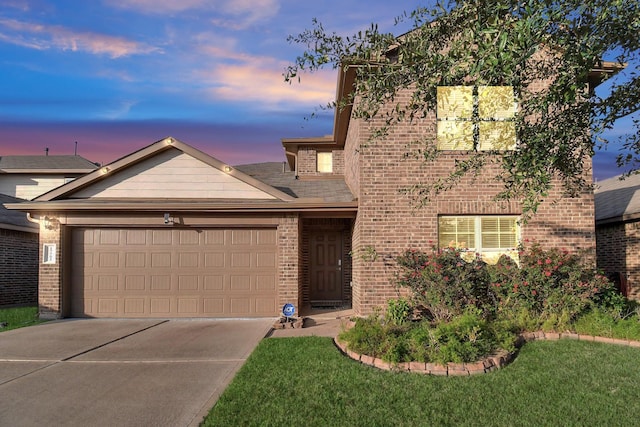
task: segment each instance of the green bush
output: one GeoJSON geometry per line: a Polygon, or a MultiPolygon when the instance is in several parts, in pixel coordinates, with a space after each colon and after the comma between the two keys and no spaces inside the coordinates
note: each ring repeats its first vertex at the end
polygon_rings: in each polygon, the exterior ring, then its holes
{"type": "Polygon", "coordinates": [[[502,256],[495,265],[489,265],[477,259],[465,262],[463,250],[453,248],[438,251],[433,247],[430,253],[408,250],[396,259],[398,264],[397,285],[411,290],[411,302],[426,315],[420,322],[409,320],[414,308],[406,298],[389,300],[384,319],[377,314],[365,319],[358,319],[354,327],[341,335],[351,350],[395,363],[413,360],[438,363],[475,361],[499,348],[514,351],[517,334],[541,329],[545,331],[562,331],[571,330],[580,333],[627,339],[640,340],[640,309],[637,303],[629,301],[617,292],[612,283],[576,255],[558,249],[544,250],[537,243],[528,248],[519,250],[519,264],[507,256],[502,256]]]}
{"type": "Polygon", "coordinates": [[[498,348],[513,349],[516,335],[505,323],[491,323],[481,317],[479,310],[470,310],[450,321],[428,322],[430,321],[410,322],[400,325],[388,322],[377,316],[371,316],[365,319],[358,319],[353,328],[345,332],[341,336],[351,350],[379,358],[388,362],[397,363],[408,361],[420,361],[441,363],[454,362],[458,363],[475,361],[487,355],[498,348]]]}
{"type": "Polygon", "coordinates": [[[467,309],[474,307],[484,311],[493,306],[494,298],[489,286],[489,279],[485,263],[479,260],[468,262],[463,259],[461,250],[454,248],[439,250],[433,249],[431,253],[425,253],[413,250],[406,251],[396,259],[399,266],[397,282],[400,287],[406,287],[411,291],[412,301],[416,306],[426,311],[431,319],[438,321],[449,320],[464,313],[467,309]]]}
{"type": "Polygon", "coordinates": [[[575,331],[580,334],[600,336],[613,338],[635,340],[640,340],[640,318],[636,312],[630,313],[625,317],[618,317],[610,311],[599,308],[595,308],[577,319],[573,326],[575,331]]]}
{"type": "MultiPolygon", "coordinates": [[[[487,267],[491,282],[491,286],[497,298],[496,313],[502,317],[515,319],[526,312],[530,317],[539,319],[537,327],[547,330],[562,330],[568,328],[573,320],[602,301],[606,301],[610,304],[617,305],[621,302],[614,296],[615,290],[612,283],[604,276],[598,273],[592,268],[584,264],[579,256],[557,249],[544,250],[537,244],[533,244],[530,249],[519,251],[520,266],[503,255],[495,265],[487,267]]],[[[534,325],[528,324],[528,328],[534,325]]]]}
{"type": "Polygon", "coordinates": [[[390,322],[399,325],[403,324],[408,321],[411,315],[412,309],[410,303],[404,298],[399,298],[397,299],[391,299],[387,302],[387,306],[386,319],[390,322]]]}

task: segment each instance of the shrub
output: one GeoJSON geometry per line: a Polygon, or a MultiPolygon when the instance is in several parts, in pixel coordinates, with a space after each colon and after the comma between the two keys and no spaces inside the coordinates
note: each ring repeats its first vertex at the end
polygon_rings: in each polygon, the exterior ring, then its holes
{"type": "Polygon", "coordinates": [[[390,299],[387,304],[387,308],[386,317],[387,321],[399,325],[403,324],[409,320],[412,310],[410,303],[404,298],[399,298],[397,299],[390,299]]]}
{"type": "Polygon", "coordinates": [[[574,329],[577,333],[623,339],[636,340],[640,340],[640,318],[636,312],[630,313],[625,317],[618,317],[610,311],[599,308],[594,309],[578,318],[574,324],[574,329]]]}
{"type": "Polygon", "coordinates": [[[415,322],[407,322],[402,325],[392,324],[377,316],[357,320],[353,328],[341,334],[341,339],[345,340],[349,348],[354,351],[383,359],[388,362],[397,363],[416,360],[426,362],[435,362],[443,364],[450,362],[462,363],[478,360],[498,348],[513,350],[516,336],[506,323],[491,323],[482,318],[478,310],[470,310],[450,321],[431,322],[427,321],[415,322]]]}
{"type": "Polygon", "coordinates": [[[544,329],[564,329],[580,314],[587,311],[605,296],[612,301],[615,290],[612,283],[592,268],[584,264],[579,256],[557,249],[543,250],[537,243],[528,250],[519,251],[520,267],[506,257],[501,257],[496,265],[488,266],[492,289],[497,297],[496,313],[504,317],[515,317],[527,312],[531,316],[538,317],[540,321],[538,326],[544,329]]]}
{"type": "Polygon", "coordinates": [[[437,321],[450,320],[455,316],[462,315],[467,308],[474,307],[484,312],[493,305],[494,300],[493,295],[489,288],[489,278],[486,268],[486,264],[479,260],[465,261],[461,256],[461,250],[454,248],[439,250],[434,249],[428,254],[413,250],[406,251],[396,259],[400,269],[397,275],[397,286],[406,287],[411,291],[412,301],[416,306],[425,310],[432,319],[437,321]]]}

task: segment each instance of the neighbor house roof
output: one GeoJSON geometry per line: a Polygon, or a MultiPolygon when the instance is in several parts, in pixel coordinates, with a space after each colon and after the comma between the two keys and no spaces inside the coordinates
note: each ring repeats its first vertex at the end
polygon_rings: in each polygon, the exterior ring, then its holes
{"type": "Polygon", "coordinates": [[[28,221],[26,214],[22,212],[9,210],[4,207],[3,203],[16,203],[23,202],[24,200],[0,193],[0,229],[6,229],[36,233],[39,231],[38,225],[32,222],[28,221]]]}
{"type": "Polygon", "coordinates": [[[622,180],[617,176],[597,183],[595,190],[595,219],[598,224],[632,220],[640,218],[640,175],[631,175],[622,180]]]}
{"type": "Polygon", "coordinates": [[[82,174],[90,172],[96,169],[97,165],[80,156],[74,155],[57,155],[53,156],[43,155],[13,155],[9,156],[0,156],[0,173],[65,173],[82,174]]]}

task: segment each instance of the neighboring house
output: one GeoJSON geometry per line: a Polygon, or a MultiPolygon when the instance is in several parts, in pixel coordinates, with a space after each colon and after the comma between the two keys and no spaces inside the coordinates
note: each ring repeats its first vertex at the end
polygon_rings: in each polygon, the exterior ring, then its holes
{"type": "MultiPolygon", "coordinates": [[[[456,124],[454,111],[469,109],[482,111],[478,104],[513,93],[510,87],[495,87],[476,92],[459,86],[438,89],[446,96],[438,100],[438,109],[420,121],[396,126],[383,144],[366,144],[376,124],[353,119],[349,107],[336,111],[332,136],[282,140],[288,164],[272,163],[232,167],[173,138],[166,138],[28,202],[7,207],[27,211],[41,221],[40,312],[42,317],[80,316],[91,317],[223,317],[276,316],[285,302],[299,307],[351,306],[356,315],[368,314],[399,293],[393,284],[394,258],[408,248],[426,249],[451,243],[468,247],[490,262],[503,253],[511,253],[520,241],[535,240],[544,246],[593,251],[595,244],[593,192],[585,191],[575,198],[566,198],[558,185],[525,227],[518,224],[522,209],[518,201],[497,203],[494,198],[503,185],[495,180],[500,165],[491,166],[475,177],[466,177],[459,185],[418,210],[400,190],[416,183],[447,176],[468,149],[513,148],[516,135],[510,131],[515,102],[500,103],[483,126],[480,122],[480,132],[467,132],[465,124],[456,124]],[[437,162],[427,164],[404,154],[407,146],[420,130],[436,134],[443,153],[437,162]]],[[[338,71],[338,103],[353,89],[354,68],[338,71]]]]}
{"type": "Polygon", "coordinates": [[[77,177],[97,169],[95,164],[80,156],[74,155],[13,155],[0,157],[0,193],[23,199],[30,200],[52,189],[71,181],[77,177]]]}
{"type": "Polygon", "coordinates": [[[0,194],[0,308],[17,306],[34,305],[38,302],[38,249],[39,245],[38,226],[34,223],[27,220],[27,216],[22,212],[4,209],[3,203],[16,203],[24,201],[8,195],[0,194]]]}
{"type": "Polygon", "coordinates": [[[6,210],[1,203],[14,203],[32,199],[54,188],[71,181],[77,177],[94,170],[97,166],[82,157],[74,155],[50,156],[46,155],[16,156],[0,156],[0,306],[35,305],[38,300],[38,227],[35,223],[28,221],[25,213],[6,210]]]}
{"type": "Polygon", "coordinates": [[[640,175],[632,175],[622,180],[618,176],[597,183],[595,191],[595,211],[598,267],[603,270],[616,281],[622,292],[630,298],[640,299],[640,175]]]}

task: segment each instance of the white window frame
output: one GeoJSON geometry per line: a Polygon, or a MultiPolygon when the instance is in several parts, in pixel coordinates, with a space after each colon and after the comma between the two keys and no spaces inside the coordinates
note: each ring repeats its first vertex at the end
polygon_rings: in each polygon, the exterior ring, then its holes
{"type": "MultiPolygon", "coordinates": [[[[438,218],[438,247],[442,249],[452,246],[441,244],[441,228],[441,220],[446,219],[455,219],[462,218],[467,219],[474,218],[473,228],[474,242],[458,242],[456,234],[455,246],[469,254],[485,260],[490,259],[497,260],[498,257],[503,254],[509,255],[517,261],[517,247],[521,241],[521,229],[519,223],[519,217],[515,215],[440,215],[438,218]],[[482,247],[482,220],[486,218],[502,218],[515,221],[515,246],[493,248],[486,248],[482,247]],[[463,247],[458,247],[461,243],[468,243],[463,247]]],[[[468,234],[466,233],[458,233],[461,234],[468,234]]]]}

